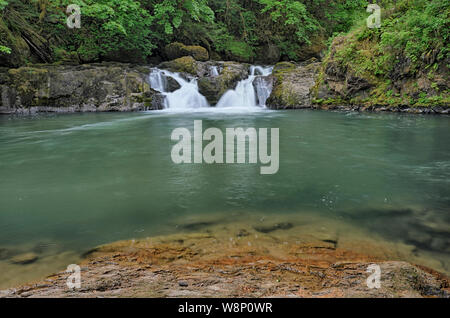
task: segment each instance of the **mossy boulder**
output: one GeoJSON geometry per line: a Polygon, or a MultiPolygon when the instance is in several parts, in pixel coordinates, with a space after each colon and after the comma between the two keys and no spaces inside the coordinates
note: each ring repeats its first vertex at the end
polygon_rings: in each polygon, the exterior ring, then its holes
{"type": "Polygon", "coordinates": [[[288,62],[281,62],[275,65],[273,72],[274,84],[273,90],[266,103],[269,108],[276,109],[287,109],[306,108],[311,107],[311,90],[315,84],[315,74],[319,65],[316,60],[312,60],[307,63],[296,64],[288,62]]]}
{"type": "Polygon", "coordinates": [[[193,57],[195,60],[204,62],[209,60],[209,55],[208,51],[204,48],[200,46],[186,46],[185,49],[187,54],[193,57]]]}
{"type": "Polygon", "coordinates": [[[183,44],[178,42],[173,43],[169,44],[165,47],[165,52],[168,59],[171,60],[177,59],[185,56],[189,56],[193,57],[197,61],[202,61],[204,62],[209,60],[209,54],[207,50],[203,47],[199,46],[187,46],[183,44]]]}
{"type": "Polygon", "coordinates": [[[310,39],[310,43],[308,44],[303,45],[296,53],[297,59],[300,61],[305,61],[314,58],[320,59],[324,53],[327,47],[326,46],[326,37],[322,35],[318,35],[316,36],[315,36],[310,39]]]}
{"type": "MultiPolygon", "coordinates": [[[[211,76],[209,72],[207,76],[205,76],[200,78],[198,81],[199,92],[206,97],[208,101],[211,105],[215,105],[223,94],[230,89],[234,89],[237,83],[241,80],[245,79],[249,74],[248,72],[249,66],[245,64],[241,64],[232,62],[220,62],[215,65],[221,70],[218,76],[211,76]]],[[[207,70],[213,65],[208,65],[203,68],[207,70]]]]}
{"type": "Polygon", "coordinates": [[[198,75],[200,69],[198,64],[193,57],[189,56],[185,56],[171,61],[161,63],[159,67],[163,69],[165,69],[169,70],[173,72],[186,73],[196,76],[198,75]]]}

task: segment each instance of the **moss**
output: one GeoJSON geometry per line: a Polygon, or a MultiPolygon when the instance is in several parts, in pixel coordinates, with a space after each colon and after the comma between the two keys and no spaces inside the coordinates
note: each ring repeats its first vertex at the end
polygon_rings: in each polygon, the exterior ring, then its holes
{"type": "Polygon", "coordinates": [[[162,63],[160,67],[166,68],[174,72],[181,72],[188,73],[193,75],[197,75],[198,67],[197,69],[197,64],[194,58],[190,56],[185,56],[171,61],[162,63]]]}
{"type": "Polygon", "coordinates": [[[207,50],[203,47],[199,46],[187,46],[183,44],[178,42],[173,43],[169,44],[165,47],[165,52],[167,57],[171,60],[180,58],[185,56],[189,56],[193,57],[196,61],[209,61],[209,54],[207,50]]]}
{"type": "MultiPolygon", "coordinates": [[[[27,67],[24,67],[16,69],[10,69],[8,72],[9,77],[11,82],[16,89],[21,101],[24,106],[33,106],[36,104],[40,104],[42,103],[38,100],[42,98],[47,98],[49,95],[49,89],[47,85],[48,79],[48,70],[39,68],[27,67]]],[[[41,102],[44,103],[45,101],[41,102]]]]}
{"type": "Polygon", "coordinates": [[[176,42],[168,44],[165,48],[165,53],[168,59],[171,60],[172,60],[185,56],[183,50],[183,49],[185,46],[184,44],[177,42],[176,42]]]}
{"type": "Polygon", "coordinates": [[[188,46],[186,47],[185,48],[186,52],[196,60],[199,61],[208,61],[209,59],[209,55],[208,51],[204,48],[200,46],[188,46]]]}
{"type": "Polygon", "coordinates": [[[274,66],[273,73],[281,73],[279,72],[294,70],[296,66],[293,63],[289,62],[279,62],[274,66]]]}
{"type": "Polygon", "coordinates": [[[256,55],[253,48],[245,42],[236,40],[231,40],[225,45],[226,49],[226,54],[229,59],[245,63],[251,63],[256,55]]]}
{"type": "Polygon", "coordinates": [[[0,65],[11,67],[17,67],[26,63],[30,55],[30,50],[27,44],[21,36],[20,34],[15,34],[9,30],[4,22],[0,17],[0,45],[10,48],[11,52],[10,54],[4,54],[0,53],[0,65]]]}

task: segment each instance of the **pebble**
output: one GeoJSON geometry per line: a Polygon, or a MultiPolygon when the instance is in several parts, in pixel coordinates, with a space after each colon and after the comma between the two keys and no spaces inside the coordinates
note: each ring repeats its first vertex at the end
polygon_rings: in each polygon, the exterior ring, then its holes
{"type": "Polygon", "coordinates": [[[187,287],[189,285],[187,281],[180,281],[178,282],[179,286],[183,287],[187,287]]]}

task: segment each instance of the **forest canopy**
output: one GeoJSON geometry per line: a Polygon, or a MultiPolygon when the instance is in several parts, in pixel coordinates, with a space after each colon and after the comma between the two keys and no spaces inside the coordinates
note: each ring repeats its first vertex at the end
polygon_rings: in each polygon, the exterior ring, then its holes
{"type": "MultiPolygon", "coordinates": [[[[163,0],[0,0],[0,63],[13,66],[34,62],[53,62],[70,59],[86,62],[109,60],[132,62],[143,62],[152,58],[156,60],[165,58],[164,48],[168,43],[179,42],[188,45],[197,45],[205,47],[212,58],[251,62],[255,61],[274,62],[281,60],[299,61],[322,54],[334,36],[348,32],[364,23],[369,14],[365,11],[369,1],[361,0],[163,0]],[[69,4],[80,5],[82,28],[69,29],[65,23],[67,16],[66,9],[69,4]]],[[[376,33],[383,48],[402,52],[416,59],[431,46],[441,48],[439,54],[448,55],[448,23],[449,5],[447,0],[383,0],[377,2],[383,9],[384,18],[381,30],[376,33]]]]}

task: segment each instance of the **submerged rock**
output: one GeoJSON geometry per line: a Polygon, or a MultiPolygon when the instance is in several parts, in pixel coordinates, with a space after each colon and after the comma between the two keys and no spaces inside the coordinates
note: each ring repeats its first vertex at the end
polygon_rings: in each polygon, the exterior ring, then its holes
{"type": "Polygon", "coordinates": [[[278,230],[287,230],[292,228],[293,226],[293,224],[288,222],[283,222],[281,223],[277,223],[272,225],[264,226],[258,226],[254,227],[255,230],[261,233],[269,233],[278,230]]]}
{"type": "Polygon", "coordinates": [[[15,256],[10,259],[11,263],[15,264],[24,265],[33,263],[39,258],[37,254],[30,252],[31,253],[26,253],[20,254],[15,256]]]}

